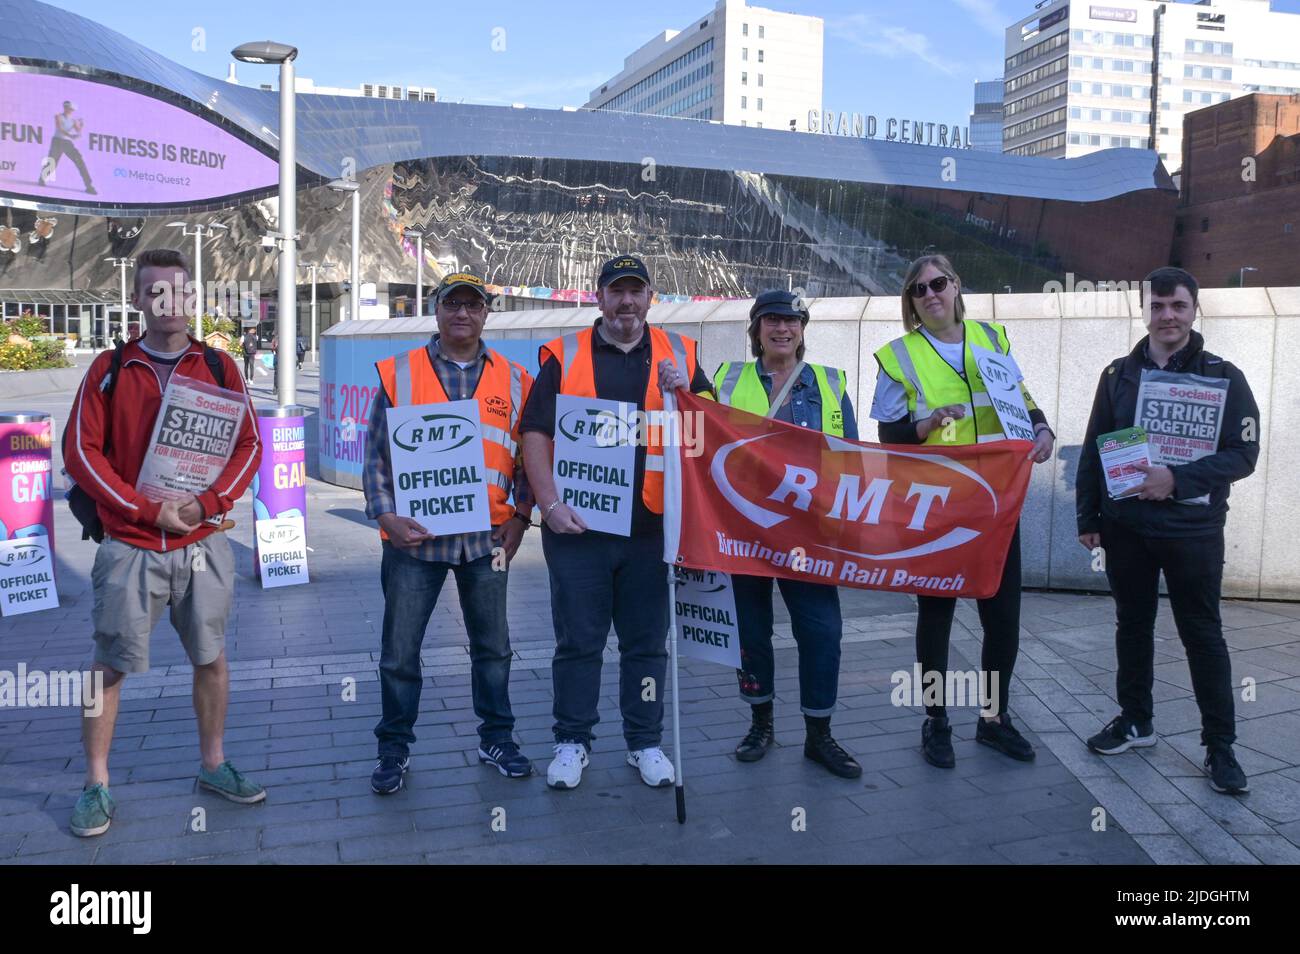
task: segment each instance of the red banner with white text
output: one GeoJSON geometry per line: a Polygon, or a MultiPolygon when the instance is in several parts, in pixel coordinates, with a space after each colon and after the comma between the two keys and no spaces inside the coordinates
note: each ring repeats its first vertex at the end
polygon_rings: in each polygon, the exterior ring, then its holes
{"type": "Polygon", "coordinates": [[[996,593],[1010,542],[1020,516],[1030,475],[1029,442],[1008,440],[967,446],[882,445],[850,441],[754,415],[679,390],[675,394],[686,440],[666,452],[680,455],[679,565],[730,573],[782,577],[820,583],[940,596],[983,598],[996,593]]]}

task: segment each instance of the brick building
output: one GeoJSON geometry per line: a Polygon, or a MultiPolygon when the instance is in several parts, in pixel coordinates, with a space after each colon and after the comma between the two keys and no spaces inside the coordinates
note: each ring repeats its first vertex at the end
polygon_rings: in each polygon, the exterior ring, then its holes
{"type": "Polygon", "coordinates": [[[1246,285],[1300,286],[1300,95],[1255,94],[1189,113],[1184,120],[1183,163],[1172,262],[1191,271],[1208,287],[1237,286],[1245,266],[1259,271],[1245,274],[1246,285]]]}

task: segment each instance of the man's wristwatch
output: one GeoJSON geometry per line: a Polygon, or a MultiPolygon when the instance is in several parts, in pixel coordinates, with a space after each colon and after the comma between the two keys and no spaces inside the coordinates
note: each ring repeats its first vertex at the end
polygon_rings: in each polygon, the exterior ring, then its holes
{"type": "Polygon", "coordinates": [[[531,521],[529,516],[517,511],[512,516],[520,520],[527,527],[531,526],[531,521]]]}

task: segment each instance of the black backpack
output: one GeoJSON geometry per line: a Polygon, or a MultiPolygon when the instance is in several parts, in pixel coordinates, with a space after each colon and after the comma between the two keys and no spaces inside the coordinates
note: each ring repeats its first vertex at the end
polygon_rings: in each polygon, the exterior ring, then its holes
{"type": "MultiPolygon", "coordinates": [[[[63,433],[61,444],[65,467],[62,471],[69,484],[65,497],[71,511],[82,527],[82,540],[91,539],[100,544],[104,536],[103,524],[99,517],[94,499],[72,480],[66,471],[70,426],[63,433]]],[[[100,387],[105,399],[110,402],[115,389],[122,361],[122,352],[126,343],[118,342],[115,346],[111,359],[111,367],[100,387]]],[[[225,372],[218,351],[204,344],[204,360],[217,385],[225,388],[225,372]]],[[[107,455],[109,445],[106,440],[102,451],[107,455]]]]}

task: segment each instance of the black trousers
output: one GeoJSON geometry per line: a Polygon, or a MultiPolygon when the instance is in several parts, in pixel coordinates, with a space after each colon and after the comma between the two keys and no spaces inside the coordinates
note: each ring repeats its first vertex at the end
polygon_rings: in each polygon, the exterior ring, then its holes
{"type": "MultiPolygon", "coordinates": [[[[1010,683],[1018,653],[1021,592],[1021,558],[1018,524],[1010,542],[999,588],[993,596],[976,601],[984,636],[982,645],[981,666],[989,681],[989,691],[996,694],[999,715],[1006,713],[1010,683]]],[[[957,602],[956,598],[918,595],[918,616],[916,636],[917,654],[924,679],[929,672],[947,674],[951,627],[957,602]]],[[[927,716],[946,716],[945,705],[926,706],[927,716]]]]}
{"type": "Polygon", "coordinates": [[[254,368],[256,360],[256,353],[251,354],[246,352],[244,355],[244,373],[246,381],[250,383],[253,381],[254,373],[254,368]]]}
{"type": "Polygon", "coordinates": [[[1163,570],[1178,634],[1185,648],[1195,697],[1202,716],[1202,745],[1231,745],[1235,740],[1235,716],[1230,657],[1223,635],[1219,608],[1225,551],[1223,529],[1207,536],[1188,538],[1145,538],[1112,521],[1102,521],[1101,544],[1105,553],[1105,570],[1116,605],[1117,697],[1125,718],[1145,723],[1153,718],[1154,627],[1158,609],[1158,583],[1163,570]]]}

